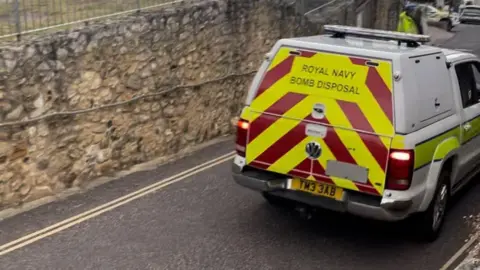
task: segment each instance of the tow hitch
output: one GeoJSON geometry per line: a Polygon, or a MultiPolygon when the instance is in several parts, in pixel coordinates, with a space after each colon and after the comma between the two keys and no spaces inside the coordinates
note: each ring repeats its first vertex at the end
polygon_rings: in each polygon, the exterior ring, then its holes
{"type": "Polygon", "coordinates": [[[315,211],[315,209],[311,207],[303,205],[297,205],[295,208],[295,210],[298,214],[299,212],[300,217],[305,219],[307,220],[311,220],[315,211]]]}

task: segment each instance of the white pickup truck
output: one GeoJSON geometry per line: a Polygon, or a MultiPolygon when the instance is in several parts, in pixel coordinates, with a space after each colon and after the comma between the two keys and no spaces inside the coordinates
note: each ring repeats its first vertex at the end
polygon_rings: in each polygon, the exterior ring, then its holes
{"type": "Polygon", "coordinates": [[[232,170],[234,180],[242,186],[261,192],[268,202],[279,206],[286,201],[309,207],[315,206],[385,221],[397,221],[412,217],[418,221],[411,231],[430,241],[436,239],[441,230],[451,195],[456,193],[480,171],[480,60],[473,54],[422,45],[430,39],[426,36],[342,26],[325,25],[326,35],[283,39],[279,40],[267,55],[251,85],[237,126],[236,149],[232,170]]]}

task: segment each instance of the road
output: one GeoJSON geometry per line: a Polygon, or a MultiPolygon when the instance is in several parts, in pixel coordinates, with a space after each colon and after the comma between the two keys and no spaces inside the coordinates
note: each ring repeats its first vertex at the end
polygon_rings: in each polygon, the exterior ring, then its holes
{"type": "MultiPolygon", "coordinates": [[[[196,172],[177,182],[134,200],[122,199],[118,207],[109,209],[93,217],[85,216],[56,229],[47,230],[27,240],[21,240],[0,257],[0,269],[195,269],[326,269],[330,270],[353,269],[411,269],[439,269],[464,243],[470,232],[470,228],[463,217],[480,212],[480,185],[472,185],[460,196],[456,198],[449,214],[445,229],[440,239],[432,244],[421,244],[410,237],[411,226],[407,223],[382,223],[324,211],[309,220],[300,219],[294,212],[277,210],[265,203],[260,195],[236,185],[231,178],[229,161],[196,172]]],[[[0,255],[3,245],[118,198],[232,151],[233,144],[229,140],[211,146],[175,162],[149,171],[139,172],[106,184],[84,193],[74,195],[64,200],[48,204],[0,222],[0,255]]],[[[448,46],[470,46],[475,42],[470,39],[477,35],[480,43],[480,35],[472,33],[480,28],[463,27],[456,38],[449,41],[448,46]],[[454,40],[465,37],[469,42],[454,40]]]]}
{"type": "Polygon", "coordinates": [[[456,34],[454,38],[446,42],[443,46],[454,49],[464,49],[470,51],[475,54],[480,55],[480,37],[479,33],[480,29],[480,26],[472,25],[460,25],[453,29],[456,34]]]}

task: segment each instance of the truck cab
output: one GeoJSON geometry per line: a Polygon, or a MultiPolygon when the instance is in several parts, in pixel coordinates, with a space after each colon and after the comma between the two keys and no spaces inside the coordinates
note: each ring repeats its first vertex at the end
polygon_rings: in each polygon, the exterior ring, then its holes
{"type": "Polygon", "coordinates": [[[447,64],[449,67],[453,93],[454,91],[455,106],[459,115],[460,131],[460,146],[455,156],[455,166],[452,170],[452,179],[451,188],[454,193],[469,181],[469,174],[475,174],[480,167],[480,150],[478,146],[480,146],[480,60],[474,55],[469,53],[443,49],[443,53],[447,56],[447,64]]]}

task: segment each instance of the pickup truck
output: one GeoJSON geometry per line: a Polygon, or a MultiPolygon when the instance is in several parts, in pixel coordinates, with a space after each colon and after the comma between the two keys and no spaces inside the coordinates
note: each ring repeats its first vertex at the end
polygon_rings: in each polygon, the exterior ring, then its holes
{"type": "Polygon", "coordinates": [[[429,242],[435,240],[441,231],[451,197],[469,182],[480,170],[480,60],[473,54],[423,45],[430,40],[428,36],[343,26],[327,25],[323,27],[328,35],[280,39],[267,54],[251,85],[237,124],[236,151],[232,166],[233,179],[240,185],[261,193],[270,204],[281,205],[286,201],[300,205],[302,210],[319,207],[385,221],[396,221],[412,218],[415,222],[411,230],[429,242]]]}

